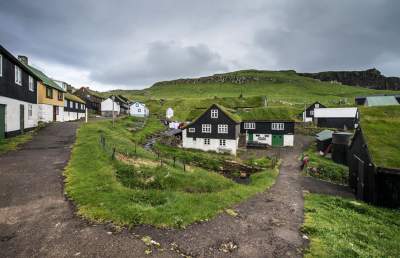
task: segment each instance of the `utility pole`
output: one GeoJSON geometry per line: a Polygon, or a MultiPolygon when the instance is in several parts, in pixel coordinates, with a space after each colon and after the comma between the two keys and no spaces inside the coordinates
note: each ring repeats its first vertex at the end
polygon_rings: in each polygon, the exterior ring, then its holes
{"type": "Polygon", "coordinates": [[[112,119],[113,129],[115,126],[115,116],[114,107],[114,103],[115,97],[113,96],[111,96],[112,102],[112,119]]]}

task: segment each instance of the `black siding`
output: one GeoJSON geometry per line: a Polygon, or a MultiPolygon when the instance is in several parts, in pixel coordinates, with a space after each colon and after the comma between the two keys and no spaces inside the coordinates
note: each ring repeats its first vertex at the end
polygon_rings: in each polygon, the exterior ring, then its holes
{"type": "Polygon", "coordinates": [[[23,68],[21,64],[17,64],[14,60],[12,60],[2,53],[3,61],[3,74],[0,78],[0,96],[2,96],[27,102],[37,104],[37,80],[32,76],[34,84],[34,91],[29,91],[29,74],[23,68]],[[15,64],[21,68],[22,82],[22,86],[15,83],[15,64]]]}
{"type": "Polygon", "coordinates": [[[222,111],[218,107],[213,105],[206,112],[190,125],[187,128],[187,137],[196,138],[200,138],[223,139],[234,139],[238,138],[240,129],[240,124],[234,121],[230,118],[222,111]],[[228,124],[228,134],[218,134],[218,124],[228,124]],[[202,133],[202,124],[211,124],[211,133],[202,133]],[[218,118],[211,118],[211,109],[218,109],[218,118]],[[195,133],[190,133],[188,128],[195,128],[195,133]]]}
{"type": "Polygon", "coordinates": [[[319,108],[325,108],[327,107],[318,102],[315,102],[306,109],[306,117],[314,117],[314,114],[311,114],[311,111],[314,111],[316,103],[317,104],[319,104],[319,108]]]}
{"type": "Polygon", "coordinates": [[[347,129],[354,129],[355,123],[357,123],[357,119],[353,118],[316,118],[316,123],[318,127],[334,128],[343,129],[346,124],[347,129]]]}
{"type": "Polygon", "coordinates": [[[83,110],[81,107],[82,103],[73,101],[71,100],[66,99],[65,101],[67,102],[67,106],[64,106],[64,111],[67,112],[72,112],[85,113],[85,104],[82,105],[84,105],[83,110]],[[73,108],[70,108],[70,103],[72,102],[73,104],[73,108]],[[75,108],[75,103],[78,103],[78,108],[75,108]]]}
{"type": "Polygon", "coordinates": [[[294,134],[295,122],[291,121],[245,121],[240,124],[241,130],[240,128],[241,133],[245,133],[245,132],[257,134],[268,134],[281,135],[285,135],[294,134]],[[284,130],[272,130],[272,128],[271,124],[273,123],[284,123],[284,130]],[[253,129],[244,129],[244,123],[255,123],[257,128],[253,129]]]}
{"type": "Polygon", "coordinates": [[[101,103],[103,100],[103,99],[99,97],[92,94],[84,88],[82,88],[78,90],[73,94],[79,97],[86,102],[86,107],[90,110],[92,110],[99,114],[101,113],[101,103]]]}

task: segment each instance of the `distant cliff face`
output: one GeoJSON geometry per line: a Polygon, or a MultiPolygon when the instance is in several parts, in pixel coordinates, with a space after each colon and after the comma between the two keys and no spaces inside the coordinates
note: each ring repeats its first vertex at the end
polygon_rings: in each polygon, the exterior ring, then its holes
{"type": "Polygon", "coordinates": [[[379,70],[375,69],[369,69],[364,71],[332,71],[316,73],[299,73],[299,75],[309,77],[323,81],[336,81],[346,85],[359,86],[373,89],[388,90],[400,90],[400,77],[387,77],[383,76],[379,70]]]}

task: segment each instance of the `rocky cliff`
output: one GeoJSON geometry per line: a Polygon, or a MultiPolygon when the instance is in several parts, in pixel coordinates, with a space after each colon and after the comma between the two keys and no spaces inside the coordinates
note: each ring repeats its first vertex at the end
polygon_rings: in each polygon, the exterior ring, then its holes
{"type": "Polygon", "coordinates": [[[363,71],[331,71],[316,73],[299,73],[299,75],[309,77],[323,81],[336,81],[346,85],[359,86],[373,89],[388,90],[400,90],[400,77],[386,77],[377,69],[374,68],[363,71]]]}

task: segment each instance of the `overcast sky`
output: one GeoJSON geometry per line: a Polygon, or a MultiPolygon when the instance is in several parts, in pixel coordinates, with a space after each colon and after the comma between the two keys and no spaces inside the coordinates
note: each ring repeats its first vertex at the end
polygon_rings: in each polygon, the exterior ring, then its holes
{"type": "Polygon", "coordinates": [[[273,1],[213,0],[142,0],[120,0],[116,1],[102,0],[5,0],[0,2],[0,44],[16,55],[21,54],[28,55],[30,63],[41,69],[51,77],[68,82],[76,86],[86,85],[99,90],[120,89],[139,89],[147,87],[160,80],[199,76],[240,69],[293,69],[303,72],[313,72],[327,70],[365,69],[375,67],[388,76],[400,76],[400,0],[277,0],[273,1]]]}

